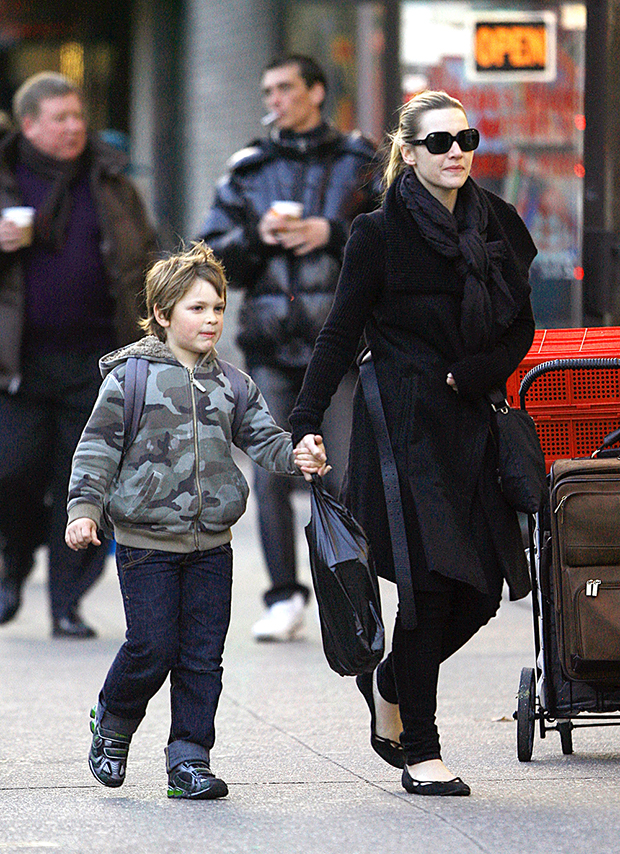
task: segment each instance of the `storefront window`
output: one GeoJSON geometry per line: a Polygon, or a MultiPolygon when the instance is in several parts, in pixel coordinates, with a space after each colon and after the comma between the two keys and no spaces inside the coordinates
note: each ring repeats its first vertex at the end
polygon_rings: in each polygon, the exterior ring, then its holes
{"type": "Polygon", "coordinates": [[[47,3],[7,1],[3,3],[0,25],[0,109],[10,112],[13,94],[25,79],[39,71],[60,71],[84,89],[92,125],[97,129],[111,128],[127,132],[129,95],[128,87],[129,23],[130,4],[115,4],[107,0],[94,5],[86,0],[59,0],[47,3]]]}
{"type": "Polygon", "coordinates": [[[340,4],[310,0],[294,0],[287,8],[285,39],[287,52],[301,53],[313,56],[326,71],[330,84],[326,110],[341,130],[348,131],[357,128],[378,142],[381,138],[384,127],[383,85],[383,55],[385,46],[383,32],[383,4],[375,2],[364,2],[340,4]]]}
{"type": "Polygon", "coordinates": [[[539,251],[532,268],[533,303],[539,327],[579,326],[581,322],[581,251],[583,96],[585,31],[585,4],[560,2],[550,13],[548,7],[537,9],[530,3],[464,2],[429,2],[425,0],[404,0],[401,9],[401,59],[405,99],[425,88],[443,89],[463,101],[471,125],[480,128],[482,141],[474,159],[473,177],[515,205],[529,227],[539,251]]]}

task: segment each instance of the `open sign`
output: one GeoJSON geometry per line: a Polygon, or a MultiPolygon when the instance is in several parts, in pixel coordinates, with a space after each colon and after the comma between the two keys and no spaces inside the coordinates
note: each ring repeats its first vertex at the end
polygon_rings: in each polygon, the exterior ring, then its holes
{"type": "Polygon", "coordinates": [[[556,76],[556,16],[552,13],[541,12],[532,14],[488,13],[474,13],[471,30],[471,53],[468,58],[467,69],[468,78],[477,81],[534,82],[538,81],[547,82],[553,81],[556,76]]]}

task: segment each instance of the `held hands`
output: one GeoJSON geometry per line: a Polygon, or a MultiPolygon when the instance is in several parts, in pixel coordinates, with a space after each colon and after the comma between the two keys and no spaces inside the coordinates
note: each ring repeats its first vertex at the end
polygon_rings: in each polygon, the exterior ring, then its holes
{"type": "Polygon", "coordinates": [[[281,245],[284,249],[291,250],[298,256],[303,256],[316,249],[322,248],[329,242],[331,230],[328,220],[321,217],[311,217],[304,219],[298,219],[288,216],[279,215],[269,210],[261,219],[258,226],[259,234],[263,242],[269,245],[281,245]]]}
{"type": "Polygon", "coordinates": [[[97,525],[93,520],[87,517],[79,518],[68,524],[65,535],[66,544],[72,549],[76,551],[82,549],[86,549],[91,543],[97,546],[101,545],[101,541],[97,538],[97,525]]]}
{"type": "Polygon", "coordinates": [[[308,481],[312,480],[311,474],[315,473],[324,476],[331,470],[331,466],[326,464],[327,458],[322,438],[320,435],[306,434],[294,450],[295,459],[295,463],[302,471],[304,478],[308,481]]]}

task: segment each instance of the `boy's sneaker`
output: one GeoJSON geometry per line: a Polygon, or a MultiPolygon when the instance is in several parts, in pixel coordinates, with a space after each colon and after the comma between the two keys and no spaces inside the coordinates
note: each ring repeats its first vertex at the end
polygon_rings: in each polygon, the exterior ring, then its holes
{"type": "Polygon", "coordinates": [[[91,711],[90,715],[91,719],[90,728],[93,735],[88,761],[91,772],[98,781],[108,787],[119,787],[124,783],[127,757],[132,736],[115,732],[101,726],[96,717],[96,705],[91,711]]]}
{"type": "Polygon", "coordinates": [[[214,775],[207,762],[203,760],[183,761],[168,772],[168,798],[200,799],[215,799],[224,797],[228,795],[228,788],[225,782],[214,775]]]}
{"type": "Polygon", "coordinates": [[[278,601],[268,607],[263,617],[252,626],[252,634],[257,641],[292,641],[303,627],[305,602],[304,596],[300,592],[296,592],[289,599],[278,601]]]}

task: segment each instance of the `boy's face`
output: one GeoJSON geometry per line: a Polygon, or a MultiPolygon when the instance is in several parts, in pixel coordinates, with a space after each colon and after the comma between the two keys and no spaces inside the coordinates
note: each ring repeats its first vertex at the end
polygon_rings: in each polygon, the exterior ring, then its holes
{"type": "Polygon", "coordinates": [[[174,307],[169,320],[163,318],[157,306],[154,307],[154,314],[158,323],[166,329],[166,343],[179,361],[188,368],[193,369],[199,357],[212,351],[222,334],[225,302],[217,293],[212,284],[197,277],[194,283],[174,307]]]}

